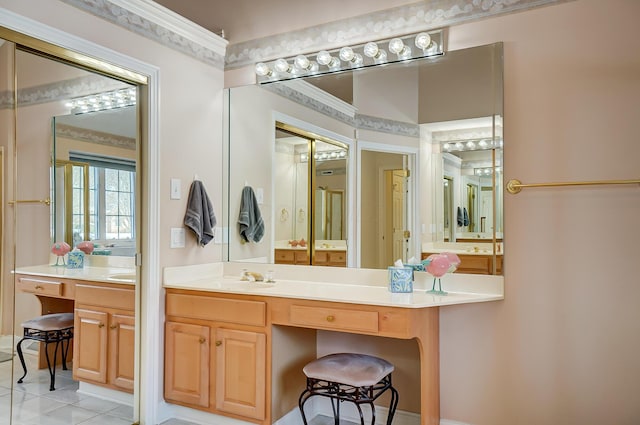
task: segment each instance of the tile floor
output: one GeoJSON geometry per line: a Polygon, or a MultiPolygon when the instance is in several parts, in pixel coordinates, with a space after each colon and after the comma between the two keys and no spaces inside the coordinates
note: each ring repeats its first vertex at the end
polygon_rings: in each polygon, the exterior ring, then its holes
{"type": "Polygon", "coordinates": [[[12,411],[12,425],[132,425],[133,407],[77,393],[78,383],[72,380],[71,370],[64,371],[58,366],[56,372],[56,391],[49,391],[50,377],[47,369],[37,370],[36,366],[37,356],[33,354],[25,354],[25,359],[27,363],[28,373],[22,384],[16,384],[17,379],[23,374],[22,367],[16,353],[13,361],[7,361],[0,363],[0,425],[8,425],[9,411],[12,411]],[[11,390],[13,382],[13,394],[11,390]]]}
{"type": "MultiPolygon", "coordinates": [[[[9,411],[12,410],[13,425],[132,425],[133,407],[77,393],[78,383],[72,380],[71,363],[68,370],[64,371],[58,366],[56,370],[56,391],[49,391],[50,377],[47,369],[36,370],[37,356],[26,351],[24,356],[27,363],[28,373],[22,384],[15,383],[23,372],[17,353],[12,361],[0,362],[0,425],[8,425],[9,411]],[[11,390],[13,382],[13,395],[11,390]]],[[[308,425],[333,425],[333,419],[325,416],[316,416],[308,425]]],[[[177,419],[170,419],[161,425],[200,425],[190,422],[177,419]]],[[[341,425],[357,425],[351,422],[341,421],[341,425]]]]}

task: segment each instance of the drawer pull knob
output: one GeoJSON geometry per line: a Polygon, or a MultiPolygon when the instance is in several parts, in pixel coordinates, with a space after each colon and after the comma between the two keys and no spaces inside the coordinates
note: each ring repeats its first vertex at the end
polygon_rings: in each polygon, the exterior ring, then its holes
{"type": "Polygon", "coordinates": [[[111,326],[110,324],[110,329],[114,330],[117,329],[117,325],[116,324],[112,324],[111,326]]]}
{"type": "Polygon", "coordinates": [[[206,342],[206,338],[202,337],[199,338],[199,343],[202,344],[206,342]]]}
{"type": "Polygon", "coordinates": [[[216,347],[217,346],[221,346],[222,345],[222,341],[219,340],[215,342],[216,347]]]}
{"type": "Polygon", "coordinates": [[[35,288],[37,290],[42,290],[43,288],[43,286],[39,285],[35,285],[34,289],[35,288]]]}
{"type": "Polygon", "coordinates": [[[99,323],[98,326],[98,328],[102,328],[106,325],[103,323],[99,323]]]}
{"type": "Polygon", "coordinates": [[[326,320],[329,322],[333,322],[335,319],[336,318],[332,315],[328,315],[330,316],[327,316],[326,320]]]}

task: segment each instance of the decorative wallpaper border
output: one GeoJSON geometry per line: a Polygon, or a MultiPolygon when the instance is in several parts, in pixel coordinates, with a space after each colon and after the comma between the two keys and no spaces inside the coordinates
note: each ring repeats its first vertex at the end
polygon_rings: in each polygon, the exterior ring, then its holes
{"type": "MultiPolygon", "coordinates": [[[[205,43],[200,30],[200,37],[190,37],[179,33],[178,26],[166,24],[172,20],[178,21],[176,14],[164,12],[162,16],[158,9],[151,8],[148,2],[115,0],[59,0],[111,22],[168,47],[194,57],[219,69],[231,69],[243,67],[261,61],[292,56],[296,54],[334,48],[348,43],[353,44],[426,30],[441,28],[465,22],[575,0],[427,0],[302,29],[239,43],[228,45],[224,54],[217,52],[205,43]]],[[[180,27],[185,26],[187,20],[182,20],[180,27]]]]}
{"type": "Polygon", "coordinates": [[[58,136],[85,142],[116,147],[131,150],[136,150],[136,140],[133,138],[92,130],[85,129],[73,126],[62,124],[56,124],[56,136],[58,136]]]}
{"type": "MultiPolygon", "coordinates": [[[[27,106],[58,101],[66,101],[74,97],[78,97],[101,92],[115,90],[129,85],[116,80],[107,79],[102,76],[94,75],[88,75],[58,82],[18,90],[18,106],[27,106]]],[[[5,91],[0,94],[0,109],[7,109],[13,107],[13,91],[5,91]]]]}
{"type": "MultiPolygon", "coordinates": [[[[176,14],[172,13],[162,16],[158,8],[153,8],[148,3],[130,0],[126,2],[106,0],[59,0],[63,2],[106,20],[112,23],[157,42],[167,47],[193,57],[218,69],[223,70],[225,61],[224,52],[224,46],[221,50],[218,45],[212,48],[202,36],[203,30],[195,30],[201,34],[191,37],[181,34],[176,30],[177,26],[167,23],[167,17],[172,16],[175,21],[176,14]]],[[[181,29],[186,26],[186,19],[181,22],[181,29]]],[[[211,37],[215,34],[206,31],[211,37]]],[[[219,45],[227,43],[215,42],[219,45]]]]}
{"type": "Polygon", "coordinates": [[[285,84],[274,83],[262,85],[261,87],[286,98],[291,101],[310,109],[352,126],[357,129],[418,138],[420,134],[419,124],[399,121],[367,115],[360,114],[356,114],[352,117],[328,105],[306,95],[285,84]]]}
{"type": "Polygon", "coordinates": [[[372,40],[382,39],[409,33],[446,27],[467,21],[483,19],[489,17],[572,0],[426,0],[411,4],[388,9],[355,17],[340,20],[299,30],[234,44],[228,46],[226,54],[226,69],[238,68],[261,61],[292,56],[299,53],[335,48],[347,44],[356,44],[372,40]]]}

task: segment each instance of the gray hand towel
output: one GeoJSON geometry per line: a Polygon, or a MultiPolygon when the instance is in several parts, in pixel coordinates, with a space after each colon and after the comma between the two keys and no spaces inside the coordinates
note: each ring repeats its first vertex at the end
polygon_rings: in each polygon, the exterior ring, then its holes
{"type": "Polygon", "coordinates": [[[214,230],[217,222],[212,205],[202,182],[198,180],[194,180],[191,186],[187,203],[187,208],[184,219],[184,224],[193,231],[200,246],[204,246],[214,238],[214,230]]]}
{"type": "Polygon", "coordinates": [[[246,242],[259,242],[263,237],[265,229],[264,224],[255,194],[253,190],[250,186],[244,186],[242,193],[239,218],[238,217],[239,230],[241,238],[246,242]]]}

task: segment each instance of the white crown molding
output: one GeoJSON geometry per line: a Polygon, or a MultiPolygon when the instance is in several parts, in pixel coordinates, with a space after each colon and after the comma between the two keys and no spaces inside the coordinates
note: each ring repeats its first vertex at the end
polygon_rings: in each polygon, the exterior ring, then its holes
{"type": "Polygon", "coordinates": [[[279,83],[290,87],[292,89],[333,109],[351,118],[354,118],[358,109],[350,104],[307,82],[303,80],[291,80],[279,83]]]}
{"type": "Polygon", "coordinates": [[[65,3],[120,26],[172,49],[186,54],[220,69],[224,69],[224,60],[228,43],[225,39],[188,20],[164,7],[149,0],[59,0],[65,3]]]}
{"type": "Polygon", "coordinates": [[[159,4],[151,0],[108,0],[112,3],[130,11],[171,31],[185,38],[194,42],[210,48],[224,57],[228,41],[221,37],[159,4]]]}

